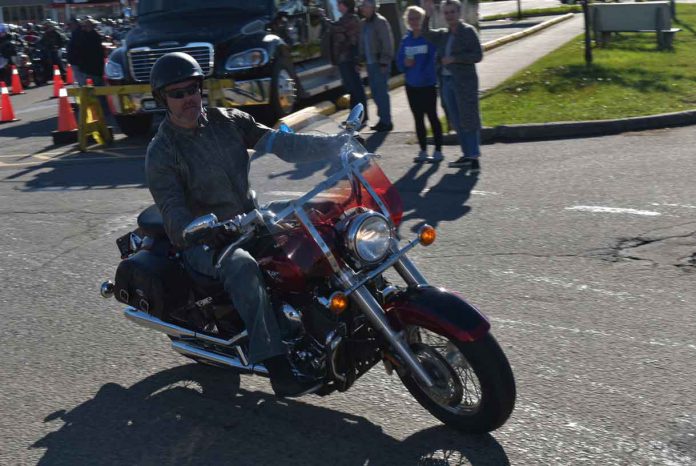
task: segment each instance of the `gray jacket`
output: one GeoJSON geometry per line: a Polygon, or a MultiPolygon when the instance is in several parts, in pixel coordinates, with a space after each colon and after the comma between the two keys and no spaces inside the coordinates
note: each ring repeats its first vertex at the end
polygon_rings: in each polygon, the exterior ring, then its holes
{"type": "MultiPolygon", "coordinates": [[[[454,58],[455,62],[449,65],[440,65],[439,73],[444,67],[450,72],[457,87],[457,104],[461,120],[461,126],[468,131],[480,129],[481,125],[479,110],[479,99],[478,94],[479,86],[475,64],[481,61],[483,57],[483,52],[478,35],[474,27],[461,21],[455,31],[450,56],[454,58]]],[[[437,29],[430,29],[429,24],[430,17],[426,17],[423,26],[423,36],[437,47],[438,62],[444,56],[449,35],[449,29],[445,28],[437,29]]]]}
{"type": "MultiPolygon", "coordinates": [[[[162,215],[166,232],[173,243],[182,248],[186,246],[182,236],[184,228],[196,217],[213,212],[220,220],[232,218],[255,208],[249,185],[250,156],[247,150],[253,148],[264,135],[273,130],[257,122],[249,114],[235,109],[210,108],[200,118],[198,128],[186,129],[175,126],[166,118],[160,125],[157,133],[148,146],[146,158],[146,176],[149,189],[162,215]]],[[[273,143],[274,153],[282,159],[291,162],[311,161],[326,157],[326,150],[322,150],[322,143],[327,137],[308,135],[291,135],[277,131],[273,143]]]]}
{"type": "Polygon", "coordinates": [[[369,41],[371,45],[371,51],[375,59],[375,62],[384,65],[390,65],[394,57],[394,42],[390,25],[386,18],[375,12],[373,16],[369,21],[365,19],[361,21],[359,40],[359,53],[361,61],[367,63],[366,57],[365,42],[364,34],[366,27],[369,35],[369,41]]]}

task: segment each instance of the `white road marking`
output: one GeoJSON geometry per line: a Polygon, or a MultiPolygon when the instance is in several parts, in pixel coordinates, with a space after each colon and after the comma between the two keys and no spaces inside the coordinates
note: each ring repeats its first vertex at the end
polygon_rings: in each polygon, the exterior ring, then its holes
{"type": "Polygon", "coordinates": [[[658,203],[652,203],[651,205],[655,206],[676,207],[691,209],[696,209],[696,205],[687,205],[671,203],[666,203],[662,204],[658,203]]]}
{"type": "Polygon", "coordinates": [[[661,213],[653,211],[640,210],[627,208],[621,208],[601,206],[582,206],[578,206],[568,207],[564,210],[583,211],[597,213],[608,213],[627,214],[647,216],[657,216],[661,215],[661,213]]]}
{"type": "Polygon", "coordinates": [[[42,110],[51,109],[57,109],[58,107],[58,102],[57,100],[49,104],[45,104],[31,107],[28,108],[15,111],[15,114],[23,114],[30,113],[42,110]]]}

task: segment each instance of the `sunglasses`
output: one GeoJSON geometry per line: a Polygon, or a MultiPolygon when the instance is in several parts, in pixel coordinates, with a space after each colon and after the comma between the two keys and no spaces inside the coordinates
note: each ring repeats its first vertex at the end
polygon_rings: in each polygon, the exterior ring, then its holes
{"type": "Polygon", "coordinates": [[[162,91],[166,96],[173,99],[181,99],[186,96],[190,96],[195,94],[199,92],[199,85],[200,84],[196,83],[186,87],[167,91],[162,91]]]}

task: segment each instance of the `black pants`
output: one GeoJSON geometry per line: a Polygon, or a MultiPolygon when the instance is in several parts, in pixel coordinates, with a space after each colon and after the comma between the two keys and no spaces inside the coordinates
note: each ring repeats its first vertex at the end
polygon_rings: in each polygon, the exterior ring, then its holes
{"type": "Polygon", "coordinates": [[[414,116],[416,128],[416,132],[421,149],[426,151],[426,133],[424,117],[427,114],[434,136],[436,150],[441,150],[442,146],[442,129],[441,124],[438,118],[436,105],[437,101],[437,91],[435,86],[417,87],[412,87],[407,85],[406,89],[409,105],[414,116]]]}

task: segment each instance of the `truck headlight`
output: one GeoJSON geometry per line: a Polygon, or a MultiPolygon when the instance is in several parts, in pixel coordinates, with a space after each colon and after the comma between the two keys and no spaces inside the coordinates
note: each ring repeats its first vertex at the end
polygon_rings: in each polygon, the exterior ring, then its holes
{"type": "Polygon", "coordinates": [[[259,67],[267,64],[269,60],[268,53],[263,49],[252,49],[232,55],[227,60],[225,64],[225,69],[229,71],[234,71],[259,67]]]}
{"type": "Polygon", "coordinates": [[[111,60],[108,60],[105,69],[105,73],[106,77],[110,80],[119,80],[124,79],[123,67],[119,64],[111,60]]]}
{"type": "Polygon", "coordinates": [[[372,265],[379,263],[389,254],[390,246],[392,239],[392,230],[390,222],[382,215],[373,211],[369,211],[358,215],[352,219],[349,223],[345,240],[347,249],[361,264],[372,265]]]}

